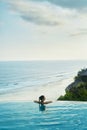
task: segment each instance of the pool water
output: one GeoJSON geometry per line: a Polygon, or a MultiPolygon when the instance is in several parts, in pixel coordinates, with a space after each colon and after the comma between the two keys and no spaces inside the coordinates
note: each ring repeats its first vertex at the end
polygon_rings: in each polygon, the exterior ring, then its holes
{"type": "Polygon", "coordinates": [[[40,109],[39,105],[35,103],[29,102],[7,102],[9,103],[1,102],[0,105],[0,130],[87,130],[87,103],[85,102],[67,102],[59,101],[57,102],[56,102],[49,104],[45,106],[44,105],[45,109],[40,109]]]}

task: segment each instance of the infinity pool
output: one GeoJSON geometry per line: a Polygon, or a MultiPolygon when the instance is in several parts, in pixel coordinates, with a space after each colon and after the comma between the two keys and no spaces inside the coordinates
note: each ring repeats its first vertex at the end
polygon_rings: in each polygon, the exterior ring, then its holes
{"type": "Polygon", "coordinates": [[[0,130],[87,130],[87,103],[85,102],[63,102],[58,101],[58,102],[53,103],[45,106],[45,109],[41,111],[41,110],[37,104],[30,102],[16,102],[0,103],[0,130]]]}

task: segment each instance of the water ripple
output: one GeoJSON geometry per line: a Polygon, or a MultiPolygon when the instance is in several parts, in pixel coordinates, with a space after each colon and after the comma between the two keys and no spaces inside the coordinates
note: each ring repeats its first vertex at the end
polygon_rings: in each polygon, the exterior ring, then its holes
{"type": "Polygon", "coordinates": [[[26,103],[21,102],[17,103],[13,103],[9,102],[11,103],[0,103],[0,130],[44,130],[42,129],[47,130],[86,130],[87,128],[86,124],[87,120],[87,103],[77,102],[58,102],[51,104],[46,107],[46,111],[43,112],[39,111],[38,105],[33,103],[26,102],[26,103]]]}

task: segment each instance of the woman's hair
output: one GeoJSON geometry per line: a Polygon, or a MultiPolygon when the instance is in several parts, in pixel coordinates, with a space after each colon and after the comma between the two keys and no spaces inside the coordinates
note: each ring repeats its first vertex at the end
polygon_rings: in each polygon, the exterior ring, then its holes
{"type": "Polygon", "coordinates": [[[39,101],[43,101],[41,100],[45,99],[45,97],[46,96],[42,95],[39,97],[39,101]]]}

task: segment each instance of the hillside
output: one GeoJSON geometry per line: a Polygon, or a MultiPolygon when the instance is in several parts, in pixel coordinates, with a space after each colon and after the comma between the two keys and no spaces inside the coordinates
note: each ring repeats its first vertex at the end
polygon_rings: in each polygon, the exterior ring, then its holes
{"type": "Polygon", "coordinates": [[[66,93],[64,96],[61,96],[57,99],[60,100],[64,100],[79,101],[87,101],[87,69],[82,69],[82,70],[78,72],[77,76],[74,78],[74,82],[72,83],[65,89],[66,93]]]}

